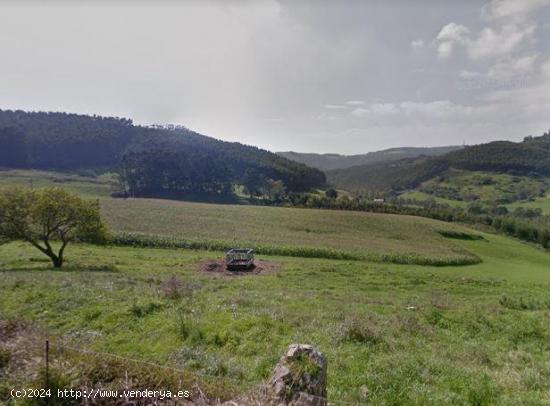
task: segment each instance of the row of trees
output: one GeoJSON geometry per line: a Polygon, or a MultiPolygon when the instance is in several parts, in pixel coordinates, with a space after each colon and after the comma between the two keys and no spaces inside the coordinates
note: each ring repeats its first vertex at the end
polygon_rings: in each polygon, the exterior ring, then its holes
{"type": "Polygon", "coordinates": [[[122,192],[127,196],[156,197],[174,197],[192,194],[207,194],[228,195],[232,193],[232,182],[233,175],[231,170],[222,159],[203,153],[190,153],[183,151],[152,150],[152,151],[133,152],[125,155],[117,170],[122,192]]]}

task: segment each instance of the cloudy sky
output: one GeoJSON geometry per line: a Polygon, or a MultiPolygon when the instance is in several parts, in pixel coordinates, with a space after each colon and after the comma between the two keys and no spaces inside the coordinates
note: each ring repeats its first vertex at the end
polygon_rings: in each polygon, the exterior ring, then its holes
{"type": "Polygon", "coordinates": [[[315,152],[359,153],[397,146],[423,146],[478,143],[498,139],[519,140],[529,134],[538,135],[550,128],[550,0],[527,0],[461,1],[447,0],[332,1],[326,0],[126,1],[0,1],[0,109],[64,111],[128,117],[141,124],[176,123],[221,139],[236,140],[270,149],[315,152]]]}

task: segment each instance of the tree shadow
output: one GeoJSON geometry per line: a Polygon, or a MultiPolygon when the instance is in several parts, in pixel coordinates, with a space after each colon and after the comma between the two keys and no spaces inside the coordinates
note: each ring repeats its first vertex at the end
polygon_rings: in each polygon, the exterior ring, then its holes
{"type": "Polygon", "coordinates": [[[30,268],[27,266],[0,268],[0,273],[7,272],[43,272],[47,271],[60,272],[77,272],[81,273],[85,272],[100,273],[117,273],[121,271],[114,265],[110,264],[88,265],[84,265],[76,263],[65,265],[60,268],[56,268],[50,265],[41,268],[36,267],[30,268]]]}

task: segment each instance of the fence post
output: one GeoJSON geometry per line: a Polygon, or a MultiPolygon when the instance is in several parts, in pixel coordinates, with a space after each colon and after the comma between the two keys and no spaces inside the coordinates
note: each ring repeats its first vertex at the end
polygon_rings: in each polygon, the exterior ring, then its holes
{"type": "Polygon", "coordinates": [[[48,389],[49,387],[49,341],[50,340],[46,339],[45,344],[45,357],[46,367],[45,372],[46,388],[44,389],[48,389]]]}

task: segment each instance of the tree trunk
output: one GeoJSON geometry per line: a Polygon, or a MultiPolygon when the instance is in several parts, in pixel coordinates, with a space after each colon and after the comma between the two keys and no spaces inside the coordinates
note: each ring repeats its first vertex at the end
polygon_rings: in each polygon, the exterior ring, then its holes
{"type": "Polygon", "coordinates": [[[48,254],[52,262],[54,268],[61,268],[63,264],[63,258],[58,256],[53,253],[49,254],[48,254]]]}
{"type": "Polygon", "coordinates": [[[47,247],[43,252],[51,259],[54,268],[61,268],[63,263],[62,251],[61,253],[60,251],[60,255],[56,255],[53,250],[49,243],[49,241],[45,240],[45,243],[47,247]]]}

